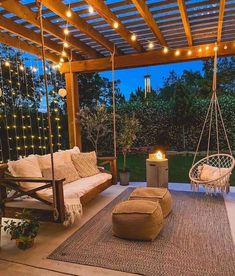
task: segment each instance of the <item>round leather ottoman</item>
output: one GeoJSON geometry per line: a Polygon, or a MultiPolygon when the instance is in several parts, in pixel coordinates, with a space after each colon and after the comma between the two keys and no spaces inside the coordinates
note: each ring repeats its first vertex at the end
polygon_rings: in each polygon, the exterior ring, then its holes
{"type": "Polygon", "coordinates": [[[151,241],[155,239],[161,230],[163,226],[163,217],[162,210],[158,202],[154,202],[146,200],[132,200],[122,202],[116,205],[112,213],[113,234],[119,238],[135,240],[151,241]]]}
{"type": "Polygon", "coordinates": [[[155,202],[159,202],[162,209],[163,217],[165,218],[171,212],[172,208],[172,198],[170,193],[168,189],[166,188],[161,188],[143,187],[139,187],[141,188],[136,188],[131,194],[129,198],[129,200],[147,200],[155,202]]]}

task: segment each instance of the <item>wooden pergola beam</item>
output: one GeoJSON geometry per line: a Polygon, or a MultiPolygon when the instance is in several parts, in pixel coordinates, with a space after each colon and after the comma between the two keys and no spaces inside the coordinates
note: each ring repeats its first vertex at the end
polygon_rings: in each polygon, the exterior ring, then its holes
{"type": "MultiPolygon", "coordinates": [[[[34,32],[27,28],[20,25],[1,15],[0,16],[0,28],[4,30],[6,30],[21,37],[37,44],[40,46],[41,46],[41,39],[40,34],[34,32]]],[[[44,39],[45,45],[46,48],[50,50],[59,54],[62,52],[63,48],[58,44],[45,37],[44,39]]],[[[67,51],[66,50],[67,56],[69,56],[69,52],[67,51]]],[[[77,60],[79,56],[77,54],[76,56],[77,60]]]]}
{"type": "Polygon", "coordinates": [[[44,0],[42,5],[44,5],[56,14],[81,31],[89,36],[98,43],[103,46],[109,51],[112,52],[114,48],[114,44],[105,38],[102,34],[97,31],[90,25],[84,20],[75,12],[71,9],[71,17],[67,17],[66,12],[68,8],[65,4],[63,4],[61,0],[52,0],[54,1],[48,0],[44,0]]]}
{"type": "Polygon", "coordinates": [[[189,47],[193,45],[193,41],[191,32],[189,20],[187,14],[186,6],[185,5],[184,0],[177,0],[181,17],[185,32],[189,47]]]}
{"type": "Polygon", "coordinates": [[[223,21],[224,17],[225,1],[227,0],[220,0],[219,12],[218,23],[217,38],[217,40],[218,44],[221,40],[222,35],[223,21]]]}
{"type": "MultiPolygon", "coordinates": [[[[152,65],[168,64],[171,63],[183,62],[205,58],[214,57],[214,43],[210,44],[200,45],[189,47],[179,49],[180,53],[179,55],[176,55],[176,50],[171,50],[166,54],[163,53],[163,51],[151,51],[142,53],[119,56],[115,56],[115,69],[122,69],[140,67],[152,65]]],[[[107,58],[103,58],[91,60],[77,61],[71,62],[71,71],[74,72],[86,73],[87,72],[96,72],[108,70],[111,70],[111,61],[109,57],[107,58]]],[[[222,42],[218,44],[218,56],[226,56],[235,54],[235,41],[228,41],[226,42],[222,42]],[[223,49],[226,44],[227,48],[223,49]]],[[[64,63],[60,69],[62,73],[68,73],[70,70],[69,63],[64,63]]]]}
{"type": "MultiPolygon", "coordinates": [[[[30,23],[40,28],[39,20],[37,20],[37,13],[32,11],[28,7],[21,4],[16,0],[6,0],[8,1],[1,2],[1,6],[6,10],[16,15],[20,18],[25,20],[30,23]]],[[[90,57],[95,58],[101,56],[98,52],[77,39],[71,36],[67,36],[67,42],[73,47],[89,55],[90,57]]],[[[64,41],[65,37],[65,36],[62,29],[49,21],[45,19],[43,19],[44,30],[47,32],[63,41],[64,41]]]]}
{"type": "Polygon", "coordinates": [[[141,52],[145,51],[144,47],[139,43],[137,39],[134,41],[131,39],[132,33],[126,29],[126,28],[119,18],[113,13],[105,3],[104,1],[90,0],[86,0],[87,3],[94,8],[95,11],[113,28],[114,21],[118,23],[118,28],[114,30],[121,35],[121,37],[129,43],[137,52],[141,52]]]}
{"type": "Polygon", "coordinates": [[[135,6],[136,8],[143,18],[153,33],[159,41],[162,46],[167,46],[167,43],[158,26],[158,25],[155,20],[144,0],[131,0],[135,6]]]}
{"type": "MultiPolygon", "coordinates": [[[[20,49],[23,51],[30,53],[39,57],[43,56],[42,55],[41,48],[37,48],[36,46],[26,43],[28,42],[22,41],[17,37],[13,37],[7,34],[8,33],[2,33],[1,31],[0,36],[0,43],[2,43],[12,47],[20,49]]],[[[53,63],[57,63],[59,62],[59,58],[57,55],[47,52],[46,53],[46,59],[55,62],[53,63]]]]}

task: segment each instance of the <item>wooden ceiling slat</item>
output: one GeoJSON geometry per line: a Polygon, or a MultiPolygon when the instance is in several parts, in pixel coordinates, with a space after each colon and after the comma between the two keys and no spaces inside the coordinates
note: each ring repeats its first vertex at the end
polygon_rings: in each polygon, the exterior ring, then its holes
{"type": "Polygon", "coordinates": [[[161,44],[164,46],[167,46],[167,43],[164,38],[156,22],[147,6],[143,0],[132,0],[132,1],[136,8],[144,19],[147,24],[161,44]]]}
{"type": "MultiPolygon", "coordinates": [[[[9,46],[20,49],[23,51],[27,52],[40,57],[42,56],[41,48],[36,47],[33,45],[21,40],[17,37],[13,37],[6,33],[2,33],[1,31],[0,36],[0,43],[3,43],[9,46]]],[[[59,59],[59,58],[57,55],[50,53],[46,51],[45,53],[46,59],[47,59],[56,63],[58,63],[59,59]]]]}
{"type": "Polygon", "coordinates": [[[120,19],[111,11],[103,1],[91,0],[86,0],[86,2],[92,6],[100,15],[100,16],[104,18],[107,23],[111,26],[113,26],[114,22],[117,22],[119,26],[118,27],[115,31],[119,33],[121,37],[127,41],[137,52],[141,52],[145,50],[144,49],[140,43],[139,44],[138,40],[133,41],[131,38],[132,33],[128,31],[122,23],[120,19]]]}
{"type": "Polygon", "coordinates": [[[182,21],[184,28],[188,43],[189,46],[192,46],[193,42],[192,36],[191,34],[190,25],[187,14],[186,7],[184,1],[185,0],[177,0],[177,1],[179,8],[181,16],[182,21]]]}
{"type": "MultiPolygon", "coordinates": [[[[2,2],[2,7],[8,11],[17,15],[18,17],[23,19],[38,27],[39,27],[39,22],[37,19],[37,13],[33,12],[27,7],[21,4],[16,0],[9,0],[2,2]]],[[[85,44],[72,37],[73,36],[68,36],[67,39],[68,43],[75,48],[80,50],[87,54],[91,57],[97,57],[102,56],[98,53],[93,49],[89,47],[85,44]]],[[[45,31],[57,37],[63,41],[64,41],[64,35],[62,29],[61,29],[45,19],[43,19],[43,23],[45,31]]]]}
{"type": "Polygon", "coordinates": [[[225,4],[225,0],[220,0],[219,13],[218,23],[217,36],[217,42],[220,42],[221,40],[222,34],[223,22],[224,16],[225,4]]]}

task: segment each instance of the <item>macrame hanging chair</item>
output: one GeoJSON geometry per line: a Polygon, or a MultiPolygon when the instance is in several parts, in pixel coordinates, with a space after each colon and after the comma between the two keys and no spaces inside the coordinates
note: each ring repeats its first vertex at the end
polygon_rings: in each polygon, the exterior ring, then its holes
{"type": "Polygon", "coordinates": [[[213,76],[212,95],[211,99],[201,133],[195,154],[192,166],[189,172],[189,177],[191,181],[191,186],[193,191],[198,191],[201,184],[205,188],[207,193],[225,192],[229,193],[229,184],[230,176],[234,167],[235,162],[229,142],[226,130],[222,116],[221,111],[216,92],[217,76],[217,46],[215,46],[214,67],[213,76]],[[198,151],[200,146],[207,122],[209,122],[209,129],[207,145],[207,153],[206,157],[196,162],[198,151]],[[219,135],[219,125],[218,127],[219,119],[222,127],[221,131],[225,137],[229,152],[229,154],[220,152],[219,135]],[[216,136],[217,153],[210,155],[210,151],[211,135],[213,125],[213,121],[214,121],[216,136]]]}

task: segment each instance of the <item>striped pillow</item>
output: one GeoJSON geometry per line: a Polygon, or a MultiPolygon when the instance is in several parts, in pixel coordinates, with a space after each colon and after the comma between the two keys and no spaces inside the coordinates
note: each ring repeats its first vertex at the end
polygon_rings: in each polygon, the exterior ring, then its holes
{"type": "Polygon", "coordinates": [[[99,170],[97,166],[97,160],[96,153],[94,150],[93,152],[83,153],[73,153],[71,156],[73,163],[80,177],[85,177],[92,176],[99,173],[99,170]]]}

